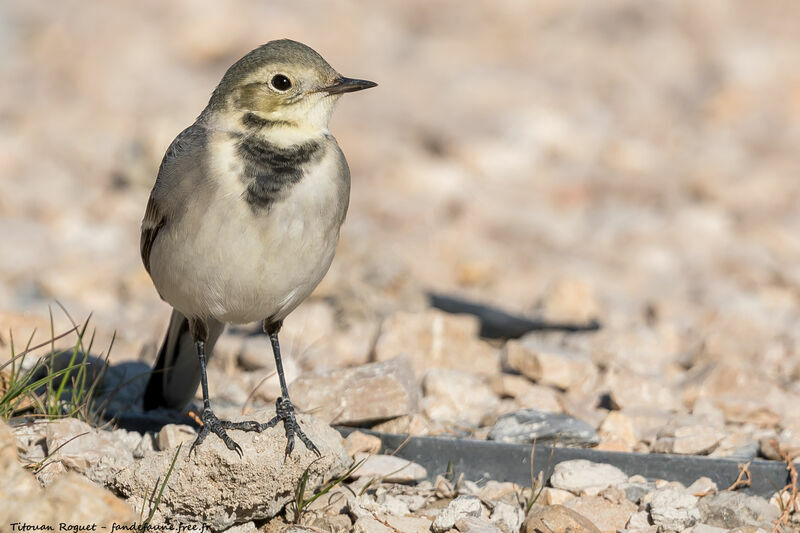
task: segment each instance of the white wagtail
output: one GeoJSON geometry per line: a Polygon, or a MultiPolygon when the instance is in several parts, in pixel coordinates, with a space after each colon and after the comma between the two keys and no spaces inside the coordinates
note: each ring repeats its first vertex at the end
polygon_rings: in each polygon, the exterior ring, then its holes
{"type": "Polygon", "coordinates": [[[229,68],[196,121],[175,138],[164,157],[142,221],[140,246],[144,265],[161,297],[174,308],[167,333],[144,396],[144,408],[185,408],[201,383],[203,396],[202,428],[192,448],[201,443],[211,431],[220,437],[229,448],[242,455],[241,447],[228,436],[226,429],[261,431],[283,421],[287,439],[286,454],[292,453],[295,433],[315,454],[320,452],[297,424],[282,368],[278,336],[283,320],[313,291],[330,267],[349,203],[350,175],[346,159],[327,126],[339,95],[376,86],[373,82],[342,77],[315,50],[295,41],[277,39],[250,52],[229,68]],[[260,320],[270,339],[282,393],[276,402],[276,417],[265,423],[250,421],[235,423],[219,419],[210,408],[206,362],[226,323],[248,323],[260,320]]]}

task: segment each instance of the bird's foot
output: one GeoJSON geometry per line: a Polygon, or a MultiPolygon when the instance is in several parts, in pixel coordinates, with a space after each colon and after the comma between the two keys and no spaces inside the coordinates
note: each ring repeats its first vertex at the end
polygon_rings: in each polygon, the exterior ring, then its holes
{"type": "Polygon", "coordinates": [[[321,455],[318,449],[303,431],[300,427],[296,420],[294,407],[288,397],[279,397],[276,401],[276,415],[270,421],[263,425],[263,428],[269,428],[275,426],[278,422],[283,421],[287,442],[285,453],[286,456],[290,455],[294,447],[294,442],[295,434],[304,443],[307,449],[313,452],[318,456],[321,455]]]}
{"type": "Polygon", "coordinates": [[[196,446],[200,445],[209,433],[214,433],[224,442],[228,449],[235,451],[241,458],[243,454],[241,447],[227,434],[226,429],[232,429],[246,431],[262,431],[269,426],[253,421],[234,422],[225,420],[220,420],[209,407],[203,410],[201,418],[203,425],[197,437],[192,445],[190,452],[194,450],[196,446]]]}

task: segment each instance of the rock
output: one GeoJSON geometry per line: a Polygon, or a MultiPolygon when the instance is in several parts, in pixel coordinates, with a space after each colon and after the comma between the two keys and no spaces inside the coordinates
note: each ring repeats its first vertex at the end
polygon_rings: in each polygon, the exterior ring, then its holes
{"type": "Polygon", "coordinates": [[[34,463],[43,461],[47,454],[46,445],[47,427],[50,421],[44,420],[41,420],[14,427],[12,430],[17,440],[17,448],[20,460],[26,463],[34,463]]]}
{"type": "Polygon", "coordinates": [[[520,490],[520,487],[514,483],[508,482],[500,482],[493,480],[489,480],[482,486],[477,489],[473,494],[478,497],[483,501],[493,503],[501,501],[505,501],[509,503],[517,501],[520,490]]]}
{"type": "Polygon", "coordinates": [[[524,533],[600,533],[601,531],[586,517],[562,505],[541,506],[535,503],[531,508],[526,517],[524,527],[524,533]]]}
{"type": "Polygon", "coordinates": [[[618,410],[633,408],[647,408],[676,411],[681,407],[677,394],[664,384],[643,375],[637,374],[624,368],[612,368],[605,377],[613,407],[618,410]]]}
{"type": "Polygon", "coordinates": [[[453,500],[443,509],[439,513],[433,521],[430,529],[435,533],[443,533],[454,527],[457,521],[463,518],[472,517],[479,517],[481,513],[482,507],[480,500],[475,496],[462,495],[453,500]]]}
{"type": "Polygon", "coordinates": [[[659,431],[657,439],[653,445],[653,451],[657,453],[670,453],[684,455],[705,455],[714,450],[725,435],[724,432],[714,427],[704,418],[691,415],[673,417],[669,423],[659,431]]]}
{"type": "Polygon", "coordinates": [[[381,520],[391,528],[393,528],[393,533],[429,533],[432,521],[429,519],[424,517],[410,516],[404,516],[382,515],[381,520]]]}
{"type": "Polygon", "coordinates": [[[569,416],[560,414],[551,414],[527,409],[523,409],[500,417],[490,431],[489,438],[495,441],[523,444],[533,443],[534,439],[538,442],[551,442],[556,441],[561,444],[591,445],[597,443],[597,435],[594,429],[586,423],[569,416]]]}
{"type": "Polygon", "coordinates": [[[561,393],[548,386],[530,384],[531,386],[526,393],[515,398],[514,403],[518,409],[531,409],[547,413],[563,413],[564,411],[561,400],[561,393]]]}
{"type": "Polygon", "coordinates": [[[789,455],[793,461],[800,458],[800,423],[795,423],[784,428],[778,435],[761,438],[759,442],[760,453],[767,458],[774,460],[786,460],[779,451],[789,455]]]}
{"type": "Polygon", "coordinates": [[[175,424],[167,424],[158,433],[156,439],[158,450],[168,450],[176,447],[182,443],[193,441],[197,436],[197,434],[192,426],[175,424]]]}
{"type": "Polygon", "coordinates": [[[597,449],[609,451],[631,452],[638,441],[636,437],[634,424],[630,417],[619,411],[610,411],[599,427],[598,434],[599,443],[597,449]]]}
{"type": "Polygon", "coordinates": [[[56,478],[43,490],[32,474],[24,470],[16,461],[16,450],[10,453],[9,440],[16,448],[15,439],[5,424],[0,420],[0,478],[3,482],[0,486],[0,524],[8,524],[14,522],[24,522],[44,526],[48,525],[58,529],[60,523],[73,524],[94,523],[100,528],[110,528],[113,523],[127,524],[133,521],[137,516],[129,505],[112,494],[107,490],[97,486],[76,473],[65,473],[56,478]]]}
{"type": "Polygon", "coordinates": [[[406,434],[414,436],[423,436],[431,434],[431,423],[423,414],[415,413],[417,414],[405,415],[383,422],[372,427],[373,430],[392,434],[406,434]]]}
{"type": "Polygon", "coordinates": [[[779,517],[780,511],[775,507],[771,505],[763,498],[747,495],[743,493],[724,491],[701,499],[698,505],[700,515],[704,524],[731,529],[743,526],[753,526],[767,528],[779,517]]]}
{"type": "MultiPolygon", "coordinates": [[[[269,518],[278,513],[293,497],[293,491],[306,468],[309,473],[307,490],[312,491],[328,480],[343,473],[351,463],[342,446],[342,440],[338,433],[319,420],[300,413],[297,418],[300,425],[321,452],[320,459],[297,439],[292,456],[284,457],[286,442],[282,424],[259,433],[239,431],[229,431],[230,436],[242,447],[243,457],[239,458],[235,451],[229,450],[219,438],[211,435],[189,455],[189,445],[181,448],[162,500],[160,510],[173,521],[192,523],[201,522],[214,530],[222,530],[236,523],[269,518]]],[[[153,488],[162,481],[176,453],[172,450],[150,453],[143,461],[137,461],[121,472],[112,482],[114,489],[128,497],[137,508],[141,505],[141,499],[152,492],[153,488]]],[[[233,420],[253,419],[264,423],[274,417],[274,408],[267,408],[233,420]]]]}
{"type": "Polygon", "coordinates": [[[707,477],[700,477],[687,488],[687,492],[700,497],[703,495],[714,493],[718,491],[717,485],[714,481],[707,477]]]}
{"type": "Polygon", "coordinates": [[[734,364],[718,363],[706,375],[700,387],[698,394],[700,398],[708,398],[716,408],[720,409],[729,423],[750,424],[762,427],[771,427],[779,423],[781,418],[779,413],[786,400],[780,390],[771,382],[749,368],[742,367],[734,364]]]}
{"type": "Polygon", "coordinates": [[[454,526],[456,530],[462,533],[503,533],[509,530],[503,530],[493,523],[483,518],[468,516],[469,517],[461,518],[456,521],[454,526]]]}
{"type": "MultiPolygon", "coordinates": [[[[314,533],[322,533],[326,532],[335,533],[350,533],[353,529],[353,523],[347,514],[325,514],[319,515],[315,514],[310,516],[308,523],[314,533]]],[[[279,533],[288,533],[288,529],[279,533]]]]}
{"type": "Polygon", "coordinates": [[[415,463],[398,457],[387,455],[369,455],[364,453],[360,453],[355,455],[355,462],[364,461],[359,468],[352,473],[351,477],[355,479],[364,478],[377,478],[385,482],[404,483],[423,479],[427,478],[427,472],[425,468],[415,463]]]}
{"type": "Polygon", "coordinates": [[[630,480],[624,483],[616,485],[616,487],[623,491],[627,500],[637,504],[648,494],[652,493],[657,488],[655,484],[651,482],[645,481],[647,480],[635,481],[630,480]]]}
{"type": "Polygon", "coordinates": [[[541,384],[554,386],[564,390],[587,390],[593,387],[598,377],[598,370],[590,358],[584,354],[559,347],[546,344],[533,337],[527,337],[521,341],[511,340],[506,343],[506,364],[514,370],[541,384]]]}
{"type": "Polygon", "coordinates": [[[553,487],[569,491],[576,494],[583,492],[590,494],[596,494],[607,487],[619,485],[628,481],[628,477],[619,469],[611,465],[591,462],[587,460],[580,459],[576,460],[564,461],[555,466],[550,482],[553,487]]]}
{"type": "Polygon", "coordinates": [[[496,410],[499,403],[498,399],[483,378],[467,372],[456,370],[435,368],[426,372],[423,382],[423,389],[425,396],[423,400],[424,412],[433,421],[462,425],[478,426],[485,417],[496,410]]]}
{"type": "Polygon", "coordinates": [[[454,315],[431,309],[421,313],[398,312],[388,318],[383,324],[375,348],[376,361],[385,361],[404,354],[409,357],[416,376],[420,379],[430,368],[449,368],[488,376],[495,375],[499,370],[499,356],[497,350],[478,337],[480,323],[476,317],[469,315],[454,315]]]}
{"type": "Polygon", "coordinates": [[[540,503],[547,505],[562,505],[569,500],[576,498],[576,495],[569,491],[550,487],[543,487],[540,497],[542,501],[540,503]]]}
{"type": "Polygon", "coordinates": [[[366,516],[357,519],[353,526],[353,531],[356,533],[394,533],[392,529],[374,518],[366,516]]]}
{"type": "Polygon", "coordinates": [[[4,471],[12,465],[17,464],[18,459],[17,442],[17,438],[15,434],[4,420],[0,419],[0,471],[4,471]]]}
{"type": "Polygon", "coordinates": [[[290,385],[290,395],[297,407],[303,411],[312,411],[320,418],[330,423],[355,425],[388,419],[416,412],[418,408],[419,390],[407,358],[401,357],[391,360],[350,368],[336,370],[316,375],[303,375],[290,385]]]}
{"type": "Polygon", "coordinates": [[[729,529],[716,527],[704,524],[698,524],[691,527],[686,530],[685,529],[686,533],[725,533],[729,531],[729,529]]]}
{"type": "Polygon", "coordinates": [[[582,496],[568,501],[563,505],[586,517],[590,517],[595,526],[603,531],[614,531],[625,528],[630,518],[637,510],[636,505],[624,499],[624,492],[622,495],[623,499],[612,501],[606,498],[599,496],[582,496]]]}
{"type": "Polygon", "coordinates": [[[347,454],[352,457],[359,453],[374,454],[378,453],[382,445],[381,439],[375,436],[364,433],[360,431],[352,431],[344,440],[344,447],[347,454]]]}
{"type": "Polygon", "coordinates": [[[224,533],[257,533],[258,529],[253,521],[251,521],[244,523],[235,525],[227,529],[226,529],[224,533]]]}
{"type": "Polygon", "coordinates": [[[517,398],[526,395],[536,387],[527,377],[521,375],[511,374],[503,372],[490,377],[489,384],[495,394],[502,398],[517,398]]]}
{"type": "Polygon", "coordinates": [[[649,506],[651,518],[654,524],[667,531],[681,531],[700,522],[701,514],[697,506],[698,498],[684,490],[673,487],[664,487],[656,490],[652,495],[649,506]]]}
{"type": "Polygon", "coordinates": [[[103,475],[112,475],[134,460],[132,451],[121,445],[109,432],[95,429],[84,422],[73,418],[65,418],[52,421],[46,426],[46,445],[48,454],[52,454],[50,459],[62,462],[68,468],[85,474],[92,467],[102,462],[100,470],[110,470],[103,475]]]}
{"type": "Polygon", "coordinates": [[[511,504],[501,501],[495,504],[490,516],[489,521],[498,527],[505,533],[518,532],[524,519],[524,513],[518,504],[511,504]]]}
{"type": "Polygon", "coordinates": [[[545,297],[542,310],[545,321],[553,323],[586,324],[598,319],[600,315],[600,307],[593,287],[585,282],[574,278],[565,278],[559,280],[549,288],[545,297]]]}
{"type": "Polygon", "coordinates": [[[134,449],[132,453],[135,459],[140,459],[149,453],[156,450],[155,435],[151,433],[144,433],[139,442],[134,449]]]}
{"type": "Polygon", "coordinates": [[[655,532],[656,526],[651,526],[649,519],[649,514],[645,511],[640,511],[632,514],[627,523],[624,529],[631,530],[631,529],[638,530],[645,530],[651,527],[653,527],[655,532]]]}

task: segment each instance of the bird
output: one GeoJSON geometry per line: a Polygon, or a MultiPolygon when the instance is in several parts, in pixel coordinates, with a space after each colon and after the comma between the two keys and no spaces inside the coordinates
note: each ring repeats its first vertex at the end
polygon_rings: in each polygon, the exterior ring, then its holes
{"type": "Polygon", "coordinates": [[[141,224],[140,250],[142,261],[160,297],[173,307],[169,325],[143,395],[143,408],[147,411],[158,408],[185,409],[201,385],[203,398],[202,425],[191,449],[195,449],[212,432],[242,458],[242,449],[228,434],[228,430],[261,431],[283,422],[287,442],[285,453],[291,455],[296,435],[312,453],[321,454],[298,424],[284,375],[278,335],[285,318],[312,293],[331,265],[349,204],[350,172],[345,156],[327,126],[340,95],[377,86],[373,81],[343,77],[309,46],[291,39],[272,40],[246,54],[227,70],[195,122],[176,136],[164,154],[141,224]],[[218,418],[210,405],[207,364],[214,346],[227,324],[242,324],[260,322],[272,348],[281,389],[274,418],[263,424],[257,421],[232,422],[218,418]]]}

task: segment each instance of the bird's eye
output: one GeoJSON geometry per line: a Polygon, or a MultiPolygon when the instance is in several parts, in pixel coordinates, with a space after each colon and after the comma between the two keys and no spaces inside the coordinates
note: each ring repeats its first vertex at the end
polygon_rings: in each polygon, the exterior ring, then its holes
{"type": "Polygon", "coordinates": [[[276,90],[281,92],[285,92],[291,88],[292,84],[289,78],[282,74],[275,74],[270,81],[270,85],[276,90]]]}

